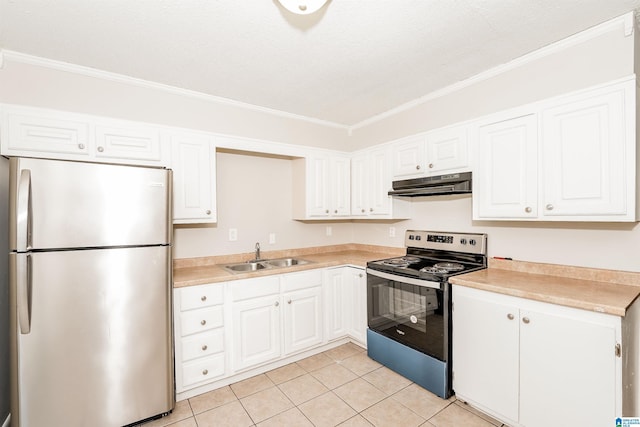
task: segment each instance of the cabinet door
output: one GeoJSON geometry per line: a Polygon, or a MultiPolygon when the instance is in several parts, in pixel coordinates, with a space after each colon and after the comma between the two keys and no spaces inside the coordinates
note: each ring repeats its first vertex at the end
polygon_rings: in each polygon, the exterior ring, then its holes
{"type": "Polygon", "coordinates": [[[463,126],[459,127],[451,128],[439,131],[431,132],[426,136],[426,145],[427,173],[441,173],[445,171],[450,170],[465,168],[469,166],[468,155],[468,143],[467,128],[463,126]]]}
{"type": "Polygon", "coordinates": [[[557,425],[589,426],[593,427],[611,425],[616,416],[621,416],[621,408],[616,407],[617,388],[616,357],[615,353],[616,337],[615,326],[582,320],[562,315],[522,310],[520,318],[520,424],[533,427],[557,425]]]}
{"type": "Polygon", "coordinates": [[[473,199],[474,207],[474,219],[537,218],[537,202],[537,117],[533,114],[482,125],[478,128],[478,160],[474,177],[473,199]]]}
{"type": "Polygon", "coordinates": [[[114,159],[138,161],[142,160],[163,164],[163,160],[169,157],[164,155],[161,144],[159,129],[150,126],[118,125],[98,124],[95,129],[96,143],[96,158],[110,159],[114,159]]]}
{"type": "Polygon", "coordinates": [[[387,148],[371,150],[369,157],[369,172],[368,176],[369,188],[369,204],[368,209],[370,215],[375,216],[392,215],[392,199],[388,194],[392,187],[391,166],[391,150],[387,148]]]}
{"type": "Polygon", "coordinates": [[[322,329],[322,312],[321,297],[322,291],[320,286],[316,287],[304,289],[283,294],[284,310],[283,318],[284,338],[284,350],[285,354],[289,354],[310,348],[321,343],[323,338],[322,329]]]}
{"type": "Polygon", "coordinates": [[[366,277],[363,269],[347,267],[347,271],[349,284],[349,290],[347,302],[348,304],[346,312],[348,316],[348,334],[357,341],[366,346],[367,312],[366,277]]]}
{"type": "MultiPolygon", "coordinates": [[[[519,364],[518,357],[519,341],[518,308],[507,303],[497,302],[491,298],[491,294],[453,285],[453,357],[453,388],[459,397],[472,403],[484,410],[502,418],[510,420],[516,425],[518,418],[519,386],[519,364]]],[[[556,403],[564,404],[564,399],[556,403]]],[[[552,422],[550,425],[561,425],[552,422]]]]}
{"type": "Polygon", "coordinates": [[[233,366],[235,370],[242,370],[280,357],[280,298],[278,294],[233,303],[232,313],[233,317],[233,366]]]}
{"type": "Polygon", "coordinates": [[[65,159],[87,159],[90,153],[89,124],[83,121],[66,118],[61,114],[22,114],[10,112],[5,115],[6,124],[3,128],[2,149],[2,154],[16,156],[47,157],[65,159]]]}
{"type": "Polygon", "coordinates": [[[326,157],[310,157],[306,159],[306,194],[307,216],[312,217],[329,217],[329,210],[329,159],[326,157]]]}
{"type": "Polygon", "coordinates": [[[172,162],[174,182],[173,212],[174,218],[174,223],[203,223],[216,221],[215,200],[215,148],[211,138],[197,135],[179,135],[175,134],[170,137],[173,154],[172,162]]]}
{"type": "Polygon", "coordinates": [[[351,180],[350,175],[351,163],[348,157],[337,157],[331,159],[330,164],[331,168],[329,176],[330,194],[330,216],[349,216],[351,212],[350,205],[350,194],[351,180]]]}
{"type": "Polygon", "coordinates": [[[323,279],[323,284],[325,291],[325,327],[327,340],[331,340],[344,337],[347,333],[348,327],[347,320],[347,316],[349,305],[347,279],[345,268],[340,267],[326,270],[323,279]]]}
{"type": "Polygon", "coordinates": [[[351,214],[355,216],[360,216],[367,215],[369,211],[369,191],[370,179],[374,177],[369,175],[368,160],[369,158],[367,154],[359,154],[351,158],[351,214]]]}
{"type": "Polygon", "coordinates": [[[627,176],[634,173],[629,169],[635,160],[631,159],[633,152],[628,151],[628,138],[635,138],[634,128],[635,118],[631,112],[629,117],[625,116],[625,96],[633,96],[633,92],[626,94],[621,88],[613,92],[591,95],[544,111],[542,117],[543,162],[544,166],[544,193],[542,212],[543,216],[590,216],[623,215],[627,213],[627,208],[633,210],[633,206],[628,206],[627,191],[627,176]]]}
{"type": "Polygon", "coordinates": [[[424,173],[425,155],[425,140],[423,136],[419,136],[397,143],[393,148],[393,158],[394,162],[393,173],[394,179],[406,179],[422,175],[424,173]]]}

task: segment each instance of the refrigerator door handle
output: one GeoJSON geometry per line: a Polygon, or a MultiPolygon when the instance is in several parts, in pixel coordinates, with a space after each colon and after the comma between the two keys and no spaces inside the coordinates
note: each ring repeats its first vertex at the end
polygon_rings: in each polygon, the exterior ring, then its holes
{"type": "Polygon", "coordinates": [[[31,319],[31,254],[16,254],[16,283],[18,322],[21,334],[29,334],[31,327],[30,321],[31,319]]]}
{"type": "Polygon", "coordinates": [[[23,252],[27,251],[31,244],[31,171],[28,169],[23,169],[21,172],[19,181],[17,203],[16,228],[17,235],[16,244],[16,248],[17,252],[23,252]]]}

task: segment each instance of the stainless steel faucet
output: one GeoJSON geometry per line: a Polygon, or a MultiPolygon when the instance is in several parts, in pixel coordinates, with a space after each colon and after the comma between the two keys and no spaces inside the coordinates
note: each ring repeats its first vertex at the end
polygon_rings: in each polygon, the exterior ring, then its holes
{"type": "Polygon", "coordinates": [[[256,261],[260,260],[260,245],[258,241],[255,246],[255,259],[256,261]]]}

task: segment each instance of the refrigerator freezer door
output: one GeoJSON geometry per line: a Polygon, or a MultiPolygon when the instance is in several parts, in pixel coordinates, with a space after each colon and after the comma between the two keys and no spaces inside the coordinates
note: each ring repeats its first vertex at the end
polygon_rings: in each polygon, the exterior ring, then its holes
{"type": "Polygon", "coordinates": [[[20,242],[26,241],[27,249],[51,249],[150,245],[171,243],[171,172],[164,169],[26,158],[12,158],[10,178],[10,246],[13,251],[25,251],[20,242]],[[25,187],[27,174],[30,178],[30,198],[26,201],[20,196],[29,193],[25,187]],[[24,215],[28,215],[28,225],[19,227],[23,222],[24,215]]]}
{"type": "MultiPolygon", "coordinates": [[[[17,394],[21,427],[113,427],[125,425],[172,410],[174,403],[170,269],[171,255],[170,246],[31,253],[31,330],[25,334],[14,328],[17,340],[19,390],[17,394]]],[[[11,254],[13,262],[25,254],[11,254]]],[[[16,276],[16,268],[11,268],[12,276],[16,276]]]]}

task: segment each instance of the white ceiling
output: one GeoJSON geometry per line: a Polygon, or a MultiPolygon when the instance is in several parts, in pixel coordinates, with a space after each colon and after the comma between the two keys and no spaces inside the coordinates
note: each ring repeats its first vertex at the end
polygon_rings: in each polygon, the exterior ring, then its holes
{"type": "Polygon", "coordinates": [[[571,35],[640,7],[640,0],[332,0],[314,15],[303,16],[290,14],[274,0],[0,0],[0,48],[107,71],[343,125],[351,126],[571,35]]]}

